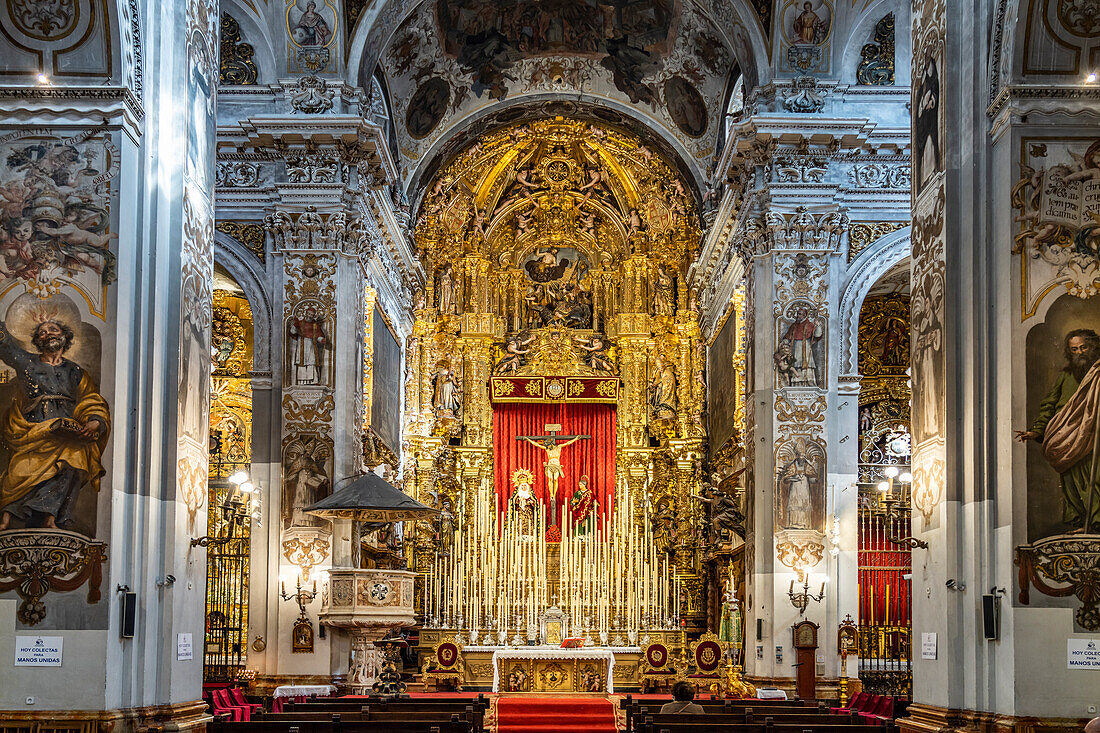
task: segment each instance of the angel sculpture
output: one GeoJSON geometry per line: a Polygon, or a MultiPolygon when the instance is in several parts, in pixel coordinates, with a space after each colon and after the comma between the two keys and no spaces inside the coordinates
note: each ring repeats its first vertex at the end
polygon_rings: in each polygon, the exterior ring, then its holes
{"type": "Polygon", "coordinates": [[[615,369],[607,353],[608,344],[600,335],[595,335],[590,338],[576,337],[574,340],[581,349],[586,352],[585,359],[588,366],[596,371],[614,374],[615,369]]]}
{"type": "Polygon", "coordinates": [[[494,373],[498,374],[515,373],[523,364],[523,356],[530,352],[530,348],[525,348],[535,339],[534,335],[524,331],[507,339],[504,348],[505,354],[494,367],[494,373]]]}

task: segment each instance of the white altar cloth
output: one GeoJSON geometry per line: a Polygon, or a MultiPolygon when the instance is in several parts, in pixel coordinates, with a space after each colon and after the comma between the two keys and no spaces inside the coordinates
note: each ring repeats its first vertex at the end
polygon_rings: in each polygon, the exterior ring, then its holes
{"type": "Polygon", "coordinates": [[[563,648],[550,646],[497,648],[492,657],[493,671],[493,683],[492,692],[500,692],[500,662],[504,660],[527,659],[571,660],[582,659],[593,659],[606,660],[607,666],[606,693],[614,694],[613,683],[613,669],[615,662],[613,649],[606,647],[572,648],[563,648]]]}
{"type": "Polygon", "coordinates": [[[333,695],[336,691],[336,687],[332,685],[286,685],[275,688],[272,694],[272,698],[299,697],[307,697],[315,695],[319,697],[324,697],[333,695]]]}

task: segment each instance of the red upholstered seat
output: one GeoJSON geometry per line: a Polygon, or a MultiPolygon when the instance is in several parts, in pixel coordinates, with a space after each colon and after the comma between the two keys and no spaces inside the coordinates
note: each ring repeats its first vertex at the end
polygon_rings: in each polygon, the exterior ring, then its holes
{"type": "Polygon", "coordinates": [[[250,712],[254,714],[262,711],[262,705],[248,702],[242,689],[235,687],[229,688],[230,701],[235,705],[249,708],[250,712]]]}
{"type": "Polygon", "coordinates": [[[246,722],[251,720],[250,707],[236,705],[230,700],[227,690],[223,689],[215,689],[211,691],[212,706],[214,714],[229,714],[231,722],[246,722]]]}
{"type": "Polygon", "coordinates": [[[849,714],[859,713],[872,695],[861,691],[855,694],[849,702],[848,707],[835,707],[830,709],[832,713],[849,714]]]}
{"type": "Polygon", "coordinates": [[[891,696],[874,696],[879,698],[873,707],[859,713],[862,719],[868,723],[881,723],[893,719],[894,705],[895,698],[891,696]]]}

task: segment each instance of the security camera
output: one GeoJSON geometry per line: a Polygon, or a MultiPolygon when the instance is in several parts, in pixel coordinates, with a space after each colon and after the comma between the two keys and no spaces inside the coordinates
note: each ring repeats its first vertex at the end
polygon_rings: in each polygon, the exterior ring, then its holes
{"type": "Polygon", "coordinates": [[[171,585],[175,583],[176,579],[174,575],[170,574],[165,576],[165,585],[171,585]]]}
{"type": "Polygon", "coordinates": [[[957,581],[954,579],[948,579],[945,583],[946,587],[958,591],[965,591],[965,584],[957,581]]]}

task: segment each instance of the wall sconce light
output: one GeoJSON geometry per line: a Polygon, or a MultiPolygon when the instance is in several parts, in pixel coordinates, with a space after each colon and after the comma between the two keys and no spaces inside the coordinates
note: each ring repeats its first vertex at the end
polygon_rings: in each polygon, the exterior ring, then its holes
{"type": "Polygon", "coordinates": [[[821,602],[824,598],[827,579],[823,580],[819,594],[815,595],[809,592],[809,574],[804,575],[804,579],[801,592],[795,592],[795,582],[792,578],[788,593],[789,598],[793,606],[799,610],[800,616],[803,616],[810,602],[821,602]]]}
{"type": "MultiPolygon", "coordinates": [[[[906,519],[900,507],[900,499],[894,496],[893,488],[895,479],[901,484],[911,484],[912,476],[910,472],[901,473],[896,466],[887,466],[883,472],[886,479],[879,483],[877,487],[881,493],[880,503],[884,508],[887,518],[897,523],[906,519]]],[[[886,539],[892,544],[900,546],[907,546],[910,550],[918,548],[925,549],[929,547],[928,542],[909,536],[900,538],[894,535],[892,530],[888,530],[886,539]]]]}
{"type": "Polygon", "coordinates": [[[44,73],[40,72],[36,74],[36,80],[38,84],[43,85],[50,85],[51,81],[49,77],[44,73]]]}
{"type": "Polygon", "coordinates": [[[226,533],[224,537],[208,536],[190,539],[190,547],[200,546],[206,548],[213,546],[217,547],[226,544],[235,538],[237,527],[247,522],[254,517],[252,504],[254,496],[259,497],[255,485],[250,481],[247,473],[243,471],[238,471],[230,477],[229,482],[234,485],[218,508],[226,522],[226,533]]]}
{"type": "Polygon", "coordinates": [[[1085,79],[1086,83],[1092,84],[1097,82],[1098,76],[1096,72],[1090,72],[1085,79]]]}
{"type": "Polygon", "coordinates": [[[299,575],[296,584],[296,592],[288,595],[285,590],[285,582],[280,582],[280,595],[283,600],[294,600],[299,608],[299,616],[293,625],[291,640],[291,652],[296,653],[312,653],[314,649],[314,633],[311,620],[306,611],[306,606],[314,600],[317,595],[316,579],[313,582],[311,590],[303,590],[301,584],[301,576],[299,575]]]}

